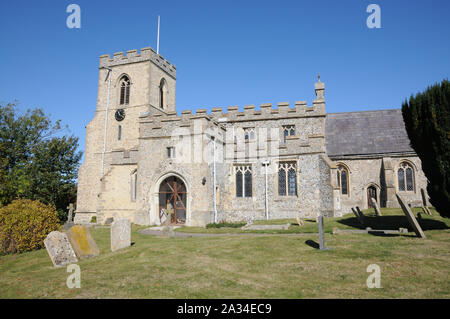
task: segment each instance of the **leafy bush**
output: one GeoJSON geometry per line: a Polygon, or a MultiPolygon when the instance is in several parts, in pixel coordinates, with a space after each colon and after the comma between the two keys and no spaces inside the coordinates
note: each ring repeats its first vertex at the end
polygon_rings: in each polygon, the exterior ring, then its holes
{"type": "Polygon", "coordinates": [[[210,223],[206,225],[206,228],[221,228],[226,227],[235,228],[239,228],[245,226],[246,224],[245,222],[241,222],[233,223],[227,222],[221,221],[223,222],[215,223],[210,223]]]}
{"type": "Polygon", "coordinates": [[[90,222],[91,223],[96,223],[97,221],[97,220],[96,216],[92,216],[90,222]]]}
{"type": "Polygon", "coordinates": [[[23,252],[38,249],[44,246],[43,242],[47,235],[52,231],[59,230],[60,226],[57,211],[53,205],[46,205],[40,202],[27,199],[14,200],[10,205],[0,208],[0,249],[2,253],[10,253],[23,252]]]}

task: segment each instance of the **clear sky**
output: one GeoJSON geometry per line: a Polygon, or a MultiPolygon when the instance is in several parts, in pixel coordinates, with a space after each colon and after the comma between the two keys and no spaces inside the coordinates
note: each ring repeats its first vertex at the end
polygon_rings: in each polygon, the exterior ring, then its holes
{"type": "Polygon", "coordinates": [[[84,151],[85,125],[92,119],[96,105],[99,55],[152,46],[156,50],[157,16],[161,15],[160,54],[177,66],[177,112],[187,109],[239,106],[266,103],[291,102],[306,100],[310,106],[314,97],[314,83],[319,72],[325,85],[326,111],[331,112],[400,108],[404,99],[434,83],[449,77],[450,63],[450,1],[446,0],[395,0],[289,1],[211,0],[207,1],[185,0],[143,1],[63,0],[15,1],[0,1],[0,105],[17,100],[21,109],[41,107],[55,120],[59,119],[70,127],[70,133],[80,137],[80,149],[84,151]],[[68,29],[66,8],[71,2],[81,6],[81,29],[68,29]],[[381,29],[368,29],[366,7],[373,2],[381,7],[381,29]]]}

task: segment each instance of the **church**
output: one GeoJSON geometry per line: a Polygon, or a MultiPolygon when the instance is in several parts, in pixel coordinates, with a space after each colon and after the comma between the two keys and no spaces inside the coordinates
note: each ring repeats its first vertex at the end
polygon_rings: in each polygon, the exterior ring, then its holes
{"type": "Polygon", "coordinates": [[[383,207],[400,207],[394,194],[399,193],[409,204],[421,206],[421,189],[426,190],[427,180],[421,168],[421,162],[411,147],[399,109],[335,113],[325,113],[325,84],[319,79],[314,85],[316,97],[312,104],[302,101],[244,106],[241,112],[237,106],[176,112],[176,67],[151,48],[144,48],[139,51],[135,50],[100,56],[97,103],[94,116],[86,127],[85,157],[78,173],[78,187],[75,223],[90,223],[94,216],[97,223],[105,223],[108,218],[126,218],[138,225],[160,225],[163,211],[170,204],[175,209],[170,222],[175,225],[202,226],[212,222],[286,218],[323,216],[336,217],[351,212],[351,207],[370,208],[372,197],[383,207]]]}

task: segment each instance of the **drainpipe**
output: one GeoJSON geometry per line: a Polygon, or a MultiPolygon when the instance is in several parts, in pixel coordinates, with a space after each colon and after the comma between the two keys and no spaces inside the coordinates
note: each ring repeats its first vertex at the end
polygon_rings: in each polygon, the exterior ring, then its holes
{"type": "Polygon", "coordinates": [[[104,159],[106,150],[107,134],[108,113],[109,108],[110,88],[111,77],[110,74],[112,70],[111,68],[102,66],[104,67],[101,67],[108,70],[107,78],[108,80],[107,96],[107,100],[105,114],[104,136],[104,146],[102,154],[102,162],[101,175],[103,178],[104,172],[104,159]]]}
{"type": "Polygon", "coordinates": [[[215,147],[216,149],[215,137],[211,137],[211,138],[213,142],[213,194],[214,212],[214,222],[217,223],[217,212],[216,193],[216,164],[215,147]]]}
{"type": "Polygon", "coordinates": [[[268,166],[271,163],[268,161],[263,162],[262,163],[265,167],[265,208],[266,220],[270,219],[269,218],[268,205],[268,182],[267,178],[268,174],[267,170],[268,166]]]}

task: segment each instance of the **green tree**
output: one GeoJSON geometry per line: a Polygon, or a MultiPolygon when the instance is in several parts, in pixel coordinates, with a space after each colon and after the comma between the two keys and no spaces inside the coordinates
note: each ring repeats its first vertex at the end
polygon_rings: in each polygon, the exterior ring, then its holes
{"type": "Polygon", "coordinates": [[[405,101],[402,105],[402,112],[407,133],[413,148],[421,160],[422,164],[422,168],[428,180],[427,191],[430,197],[430,201],[442,217],[450,217],[450,109],[449,105],[450,95],[450,85],[448,80],[445,80],[441,83],[428,87],[426,91],[410,97],[409,101],[405,101]]]}
{"type": "Polygon", "coordinates": [[[54,124],[46,114],[40,109],[27,110],[24,114],[19,114],[15,103],[10,103],[4,106],[0,105],[0,206],[6,205],[18,198],[23,198],[39,200],[46,204],[51,204],[55,206],[62,221],[67,218],[66,208],[69,203],[74,201],[76,197],[76,174],[82,152],[77,152],[78,138],[73,136],[61,136],[62,130],[59,119],[54,124]]]}

